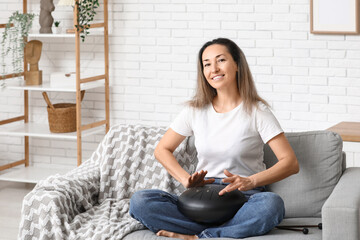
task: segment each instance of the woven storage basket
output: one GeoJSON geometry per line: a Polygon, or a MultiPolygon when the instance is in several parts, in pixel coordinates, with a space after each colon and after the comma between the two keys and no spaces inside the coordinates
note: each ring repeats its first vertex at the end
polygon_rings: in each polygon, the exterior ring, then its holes
{"type": "MultiPolygon", "coordinates": [[[[47,107],[49,127],[51,132],[56,133],[61,133],[72,132],[76,131],[76,104],[72,103],[63,103],[51,104],[46,92],[42,92],[43,96],[45,100],[48,105],[47,107]]],[[[81,91],[81,100],[83,99],[85,91],[81,91]]]]}

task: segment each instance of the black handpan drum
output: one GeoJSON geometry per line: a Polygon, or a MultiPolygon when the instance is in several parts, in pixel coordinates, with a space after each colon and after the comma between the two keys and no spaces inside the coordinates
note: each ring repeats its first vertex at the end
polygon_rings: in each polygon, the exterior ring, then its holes
{"type": "Polygon", "coordinates": [[[247,199],[243,193],[237,190],[226,193],[221,196],[218,194],[226,185],[209,184],[202,187],[197,187],[191,188],[183,192],[179,197],[177,206],[180,212],[186,216],[194,221],[201,223],[212,224],[221,224],[231,219],[243,205],[247,200],[247,199]]]}

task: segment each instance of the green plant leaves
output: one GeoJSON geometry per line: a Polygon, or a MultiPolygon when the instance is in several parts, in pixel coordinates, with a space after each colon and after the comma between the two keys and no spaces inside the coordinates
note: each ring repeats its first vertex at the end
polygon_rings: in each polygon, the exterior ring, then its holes
{"type": "Polygon", "coordinates": [[[2,78],[4,78],[6,71],[6,64],[5,59],[11,51],[12,63],[12,72],[14,73],[14,77],[19,76],[23,69],[23,65],[24,51],[25,43],[24,38],[28,36],[35,14],[27,13],[20,13],[16,11],[9,17],[8,22],[2,36],[1,47],[2,45],[1,55],[2,78]]]}
{"type": "Polygon", "coordinates": [[[77,17],[78,21],[76,26],[75,24],[75,26],[78,32],[80,32],[80,36],[83,42],[85,41],[85,37],[89,34],[90,24],[91,20],[92,22],[96,13],[95,8],[96,10],[99,6],[99,1],[97,0],[82,0],[80,1],[76,1],[76,4],[78,9],[78,13],[77,17]]]}

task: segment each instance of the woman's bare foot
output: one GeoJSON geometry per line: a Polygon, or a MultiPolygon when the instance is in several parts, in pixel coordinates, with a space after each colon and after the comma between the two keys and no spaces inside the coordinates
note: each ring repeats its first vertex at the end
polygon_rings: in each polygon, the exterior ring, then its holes
{"type": "Polygon", "coordinates": [[[156,235],[159,236],[169,237],[182,239],[185,240],[192,240],[197,239],[199,238],[195,235],[188,235],[182,234],[171,232],[165,230],[161,230],[159,231],[158,231],[156,235]]]}

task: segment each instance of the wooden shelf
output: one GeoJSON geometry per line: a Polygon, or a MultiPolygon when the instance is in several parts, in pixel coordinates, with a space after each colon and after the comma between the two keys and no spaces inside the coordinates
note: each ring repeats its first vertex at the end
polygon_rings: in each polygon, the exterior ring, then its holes
{"type": "Polygon", "coordinates": [[[31,38],[75,38],[75,35],[73,34],[69,34],[65,33],[57,34],[41,33],[29,33],[28,37],[31,38]]]}
{"type": "Polygon", "coordinates": [[[360,122],[341,122],[337,124],[327,129],[327,130],[335,132],[339,134],[343,140],[343,141],[356,142],[360,142],[360,122]]]}
{"type": "MultiPolygon", "coordinates": [[[[73,33],[65,33],[65,32],[60,34],[48,33],[40,33],[30,32],[28,35],[29,38],[75,38],[75,34],[73,33]]],[[[102,29],[90,29],[89,31],[90,33],[86,36],[88,37],[95,36],[103,36],[104,34],[104,30],[102,29]]],[[[64,28],[63,31],[66,31],[64,28]]]]}
{"type": "MultiPolygon", "coordinates": [[[[34,33],[30,33],[28,36],[28,37],[33,39],[44,38],[75,38],[75,34],[69,34],[65,33],[59,34],[52,34],[34,33]]],[[[102,36],[103,34],[103,32],[92,32],[86,37],[93,36],[102,36]]]]}
{"type": "MultiPolygon", "coordinates": [[[[13,81],[15,82],[8,81],[6,87],[6,88],[14,90],[19,90],[40,91],[44,91],[49,92],[53,91],[60,92],[76,92],[76,88],[75,87],[67,86],[61,87],[57,86],[55,87],[50,85],[50,83],[45,83],[41,85],[39,85],[27,86],[23,80],[19,80],[21,81],[13,81]]],[[[86,83],[82,83],[81,86],[81,90],[87,90],[102,87],[106,86],[105,85],[105,81],[103,80],[98,80],[98,81],[86,83]]]]}
{"type": "Polygon", "coordinates": [[[16,168],[9,170],[1,171],[0,174],[0,180],[7,181],[19,182],[32,183],[36,183],[40,181],[41,180],[43,180],[52,175],[59,174],[64,174],[71,170],[71,168],[67,169],[61,168],[47,168],[30,166],[28,167],[23,167],[16,169],[16,168]]]}
{"type": "MultiPolygon", "coordinates": [[[[50,132],[48,124],[34,123],[21,123],[19,124],[15,124],[11,126],[0,126],[0,135],[13,136],[23,136],[36,137],[45,138],[60,139],[77,140],[77,132],[65,133],[54,133],[50,132]]],[[[104,128],[100,126],[100,127],[93,128],[86,130],[82,131],[81,135],[84,137],[90,136],[99,133],[104,132],[104,128]]]]}

